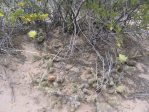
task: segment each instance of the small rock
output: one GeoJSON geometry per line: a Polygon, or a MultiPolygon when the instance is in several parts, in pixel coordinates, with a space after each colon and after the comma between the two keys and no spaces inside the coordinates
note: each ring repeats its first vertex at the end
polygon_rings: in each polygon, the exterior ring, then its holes
{"type": "Polygon", "coordinates": [[[48,81],[53,82],[56,80],[56,77],[52,75],[49,75],[48,77],[48,81]]]}

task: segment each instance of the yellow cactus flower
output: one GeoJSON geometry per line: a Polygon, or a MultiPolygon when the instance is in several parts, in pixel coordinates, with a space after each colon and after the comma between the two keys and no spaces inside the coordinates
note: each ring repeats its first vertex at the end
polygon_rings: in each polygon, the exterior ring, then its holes
{"type": "Polygon", "coordinates": [[[121,47],[121,43],[117,43],[117,47],[121,47]]]}
{"type": "Polygon", "coordinates": [[[122,54],[119,54],[118,60],[122,63],[126,62],[128,58],[128,57],[122,54]]]}
{"type": "Polygon", "coordinates": [[[38,33],[34,30],[30,30],[32,31],[28,32],[28,36],[31,38],[35,38],[37,34],[38,33]]]}

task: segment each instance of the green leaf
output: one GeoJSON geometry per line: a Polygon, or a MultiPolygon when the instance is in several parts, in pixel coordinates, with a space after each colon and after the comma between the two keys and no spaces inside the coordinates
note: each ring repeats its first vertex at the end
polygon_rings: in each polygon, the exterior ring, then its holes
{"type": "Polygon", "coordinates": [[[24,10],[23,9],[19,9],[14,12],[14,16],[19,16],[23,14],[24,14],[24,10]]]}
{"type": "Polygon", "coordinates": [[[137,2],[137,0],[130,0],[131,5],[135,5],[137,2]]]}

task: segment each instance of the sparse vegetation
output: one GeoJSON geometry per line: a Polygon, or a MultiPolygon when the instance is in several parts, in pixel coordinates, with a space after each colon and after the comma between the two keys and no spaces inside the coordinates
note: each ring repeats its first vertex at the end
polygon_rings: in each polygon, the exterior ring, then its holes
{"type": "MultiPolygon", "coordinates": [[[[34,52],[22,50],[23,45],[21,41],[26,41],[28,46],[29,42],[40,52],[39,55],[32,55],[32,62],[40,63],[39,66],[42,72],[33,78],[32,73],[29,73],[34,86],[38,87],[43,90],[52,97],[57,97],[57,99],[62,101],[62,103],[68,101],[72,112],[77,110],[81,104],[81,102],[94,103],[96,106],[96,112],[98,112],[99,94],[119,94],[125,96],[124,94],[127,93],[127,86],[125,86],[125,77],[131,68],[132,73],[135,68],[135,63],[133,59],[135,59],[147,53],[146,51],[142,46],[139,39],[148,35],[149,31],[149,0],[0,0],[0,54],[5,55],[19,55],[25,52],[32,54],[38,54],[38,52],[34,52]]],[[[112,105],[116,105],[117,102],[107,98],[107,103],[112,102],[112,105]]]]}

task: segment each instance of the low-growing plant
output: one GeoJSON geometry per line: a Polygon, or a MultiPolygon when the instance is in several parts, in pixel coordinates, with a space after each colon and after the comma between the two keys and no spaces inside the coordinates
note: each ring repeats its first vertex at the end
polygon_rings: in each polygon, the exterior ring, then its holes
{"type": "MultiPolygon", "coordinates": [[[[122,65],[128,60],[128,56],[123,49],[124,47],[124,41],[129,34],[132,33],[136,36],[140,32],[148,30],[149,24],[149,0],[12,0],[6,1],[8,0],[2,0],[0,3],[0,43],[0,52],[2,47],[5,48],[13,44],[4,45],[13,38],[10,38],[13,33],[19,29],[26,27],[24,26],[29,26],[28,33],[28,37],[35,39],[38,35],[38,30],[35,29],[31,29],[32,24],[37,24],[40,20],[41,24],[34,27],[36,28],[40,27],[44,24],[44,31],[49,33],[52,29],[60,26],[62,33],[69,33],[71,38],[70,41],[69,50],[73,53],[74,49],[78,49],[78,46],[75,45],[76,39],[80,35],[85,38],[87,43],[91,46],[92,50],[96,53],[98,61],[102,62],[103,69],[101,73],[103,74],[103,82],[108,82],[112,69],[117,66],[114,63],[122,65]]],[[[49,59],[47,63],[47,68],[50,69],[53,64],[53,60],[49,59]]],[[[39,36],[44,38],[38,38],[40,43],[45,39],[44,36],[39,36]]],[[[134,39],[138,42],[137,38],[134,39]]],[[[50,36],[45,35],[49,38],[50,36]]],[[[131,41],[132,37],[129,38],[131,41]]],[[[67,54],[69,54],[68,50],[67,54]]]]}

